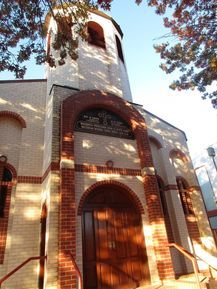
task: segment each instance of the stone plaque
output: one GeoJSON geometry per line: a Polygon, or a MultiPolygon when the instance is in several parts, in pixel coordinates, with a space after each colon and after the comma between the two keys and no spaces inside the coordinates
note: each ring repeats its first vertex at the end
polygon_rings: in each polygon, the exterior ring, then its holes
{"type": "Polygon", "coordinates": [[[113,113],[104,109],[94,109],[83,112],[82,114],[81,114],[76,122],[75,127],[75,131],[86,132],[96,134],[111,136],[120,138],[133,139],[134,139],[134,136],[130,127],[125,121],[123,121],[120,117],[113,113]]]}

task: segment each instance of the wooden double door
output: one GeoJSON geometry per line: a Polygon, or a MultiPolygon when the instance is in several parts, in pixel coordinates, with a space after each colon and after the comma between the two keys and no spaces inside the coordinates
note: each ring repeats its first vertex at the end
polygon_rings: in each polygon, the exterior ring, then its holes
{"type": "Polygon", "coordinates": [[[83,212],[83,239],[84,289],[129,289],[136,288],[144,284],[150,284],[150,279],[147,257],[145,248],[140,215],[134,207],[133,203],[126,194],[121,191],[105,187],[92,193],[85,204],[83,212]]]}

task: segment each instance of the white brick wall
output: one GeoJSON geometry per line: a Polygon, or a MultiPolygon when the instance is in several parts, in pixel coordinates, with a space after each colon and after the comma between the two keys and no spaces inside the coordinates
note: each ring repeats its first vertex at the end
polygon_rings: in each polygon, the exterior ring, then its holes
{"type": "MultiPolygon", "coordinates": [[[[18,175],[37,176],[41,176],[42,172],[43,150],[44,133],[43,129],[44,125],[45,109],[46,86],[46,82],[38,82],[22,82],[0,83],[1,88],[0,91],[0,98],[1,110],[6,110],[18,113],[23,117],[27,124],[27,128],[22,129],[22,138],[20,143],[20,148],[19,161],[16,155],[16,163],[14,157],[11,158],[12,163],[17,169],[19,164],[18,175]]],[[[15,154],[15,149],[19,144],[14,139],[13,144],[13,149],[9,148],[6,152],[13,155],[15,154]]],[[[16,132],[12,130],[7,133],[11,135],[16,132]]],[[[5,137],[1,135],[1,140],[5,137]]],[[[10,142],[12,139],[12,135],[11,137],[10,142]]]]}
{"type": "MultiPolygon", "coordinates": [[[[103,28],[106,45],[106,49],[94,46],[80,39],[78,49],[78,57],[77,61],[73,61],[71,58],[67,58],[65,66],[58,66],[55,68],[47,68],[48,90],[49,91],[54,83],[60,85],[73,87],[82,90],[91,89],[95,89],[107,91],[113,93],[130,101],[132,101],[131,93],[126,68],[118,59],[115,36],[115,34],[119,36],[119,33],[114,26],[111,20],[91,12],[88,20],[97,22],[103,28]]],[[[54,31],[56,31],[56,27],[55,23],[50,23],[54,31]]],[[[54,51],[54,56],[58,53],[54,51]]]]}
{"type": "Polygon", "coordinates": [[[137,152],[136,140],[121,139],[113,137],[99,135],[79,132],[75,132],[75,162],[79,164],[105,165],[108,160],[112,160],[114,164],[114,167],[121,168],[140,169],[140,163],[137,152]]]}
{"type": "Polygon", "coordinates": [[[13,164],[13,165],[17,171],[18,170],[21,141],[22,135],[22,128],[18,122],[16,120],[7,118],[1,118],[0,121],[0,135],[1,139],[0,144],[0,155],[4,155],[8,157],[7,158],[8,163],[13,164]]]}
{"type": "MultiPolygon", "coordinates": [[[[8,231],[7,245],[4,265],[0,266],[2,270],[9,272],[29,257],[39,255],[39,244],[40,222],[40,211],[41,205],[40,201],[41,195],[41,185],[25,184],[17,184],[13,209],[11,212],[8,231]]],[[[12,289],[16,288],[23,289],[29,288],[30,289],[35,289],[37,283],[38,261],[32,261],[4,283],[6,284],[1,287],[4,289],[12,289]]]]}
{"type": "Polygon", "coordinates": [[[46,264],[47,269],[45,273],[45,279],[46,289],[57,289],[58,271],[58,242],[59,220],[59,174],[52,171],[47,177],[43,184],[43,189],[42,193],[44,201],[43,200],[42,204],[46,201],[47,208],[48,212],[47,222],[46,235],[46,253],[48,257],[46,264]]]}

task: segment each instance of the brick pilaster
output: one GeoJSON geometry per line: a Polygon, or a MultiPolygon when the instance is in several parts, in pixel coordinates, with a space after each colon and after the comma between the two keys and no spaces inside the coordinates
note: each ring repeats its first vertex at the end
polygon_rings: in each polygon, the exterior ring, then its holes
{"type": "Polygon", "coordinates": [[[144,175],[143,178],[144,189],[146,198],[149,218],[150,223],[152,228],[153,236],[154,247],[155,251],[158,270],[160,279],[167,279],[174,278],[174,274],[172,262],[168,246],[168,242],[166,229],[165,225],[164,218],[161,208],[157,185],[157,181],[155,175],[144,175]]]}
{"type": "Polygon", "coordinates": [[[75,197],[74,174],[74,169],[68,168],[61,168],[61,187],[60,210],[60,220],[59,243],[59,284],[61,289],[72,289],[76,287],[76,277],[74,269],[72,262],[70,258],[69,252],[71,252],[73,256],[75,256],[76,250],[76,220],[75,197]]]}

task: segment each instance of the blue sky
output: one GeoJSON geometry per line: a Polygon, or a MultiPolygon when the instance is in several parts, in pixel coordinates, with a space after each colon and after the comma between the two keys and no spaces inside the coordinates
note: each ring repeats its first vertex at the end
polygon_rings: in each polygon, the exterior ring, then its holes
{"type": "MultiPolygon", "coordinates": [[[[145,109],[157,115],[177,127],[185,131],[188,139],[189,148],[192,156],[196,154],[213,143],[217,142],[217,131],[216,127],[217,115],[217,110],[213,109],[209,101],[205,101],[201,99],[199,92],[195,91],[187,92],[175,92],[169,89],[169,85],[175,77],[173,74],[167,75],[159,68],[160,58],[155,52],[152,45],[158,41],[153,41],[168,32],[162,25],[162,17],[156,15],[153,9],[144,5],[137,6],[133,0],[114,0],[112,4],[112,9],[109,13],[121,27],[124,34],[123,43],[123,48],[134,102],[142,104],[145,109]]],[[[43,67],[35,66],[33,60],[29,66],[25,78],[44,78],[44,72],[43,67]]],[[[13,75],[9,73],[0,73],[0,80],[5,79],[14,79],[13,75]]]]}
{"type": "Polygon", "coordinates": [[[213,109],[209,101],[202,100],[200,94],[197,90],[193,91],[184,91],[180,92],[169,90],[169,85],[175,77],[173,74],[167,75],[159,68],[160,60],[160,56],[154,51],[153,44],[165,40],[163,39],[154,40],[169,32],[163,26],[163,22],[162,17],[155,14],[153,8],[147,7],[143,4],[137,7],[133,0],[128,1],[124,0],[114,0],[111,12],[112,17],[118,22],[122,29],[124,34],[123,46],[125,54],[126,63],[134,102],[142,104],[145,109],[153,113],[181,129],[185,131],[188,139],[188,144],[192,157],[203,149],[217,142],[217,131],[216,127],[217,121],[217,110],[213,109]]]}

